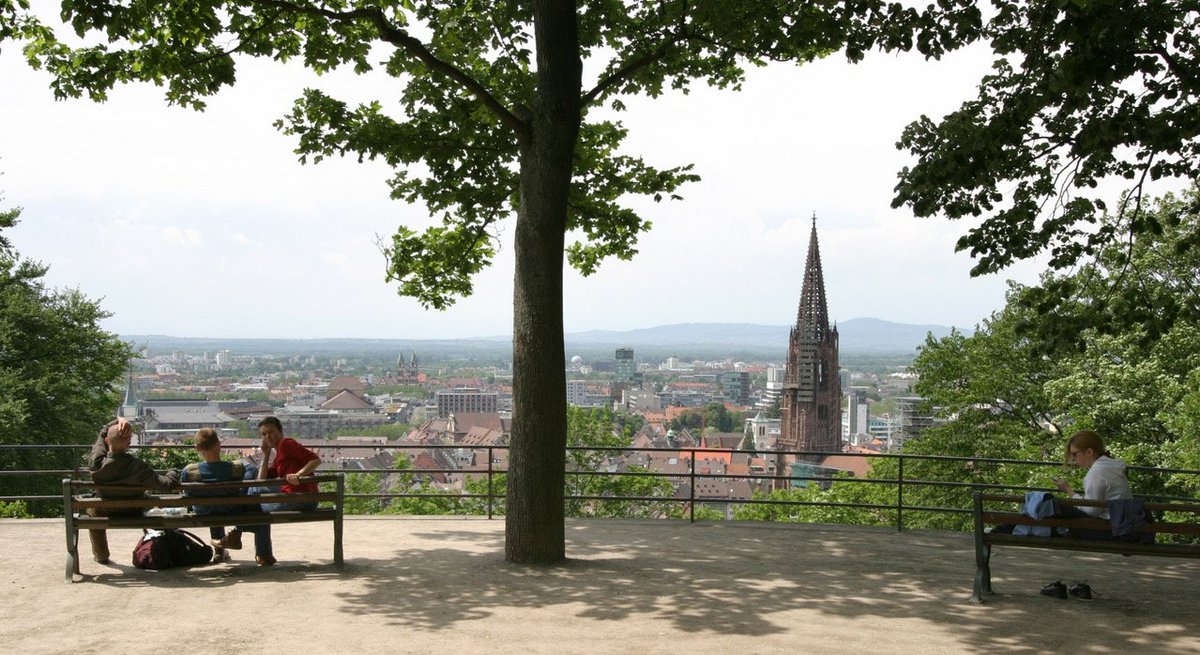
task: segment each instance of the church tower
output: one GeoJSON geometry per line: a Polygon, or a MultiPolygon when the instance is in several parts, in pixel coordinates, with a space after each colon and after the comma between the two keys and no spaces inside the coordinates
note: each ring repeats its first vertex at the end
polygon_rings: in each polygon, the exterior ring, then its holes
{"type": "Polygon", "coordinates": [[[781,402],[782,425],[777,447],[781,450],[836,452],[842,451],[840,414],[841,404],[837,328],[829,325],[824,284],[814,215],[800,301],[796,323],[790,332],[785,380],[781,402]]]}

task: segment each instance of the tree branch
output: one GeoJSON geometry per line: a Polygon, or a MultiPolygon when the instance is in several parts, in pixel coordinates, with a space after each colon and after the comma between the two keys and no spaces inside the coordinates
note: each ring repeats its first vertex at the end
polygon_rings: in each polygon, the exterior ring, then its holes
{"type": "Polygon", "coordinates": [[[589,91],[583,96],[581,104],[585,106],[589,105],[605,92],[630,78],[638,71],[652,64],[666,56],[676,44],[691,38],[686,32],[681,31],[672,35],[652,51],[641,57],[627,63],[611,75],[598,82],[594,88],[589,91]]]}
{"type": "Polygon", "coordinates": [[[318,16],[339,22],[368,21],[377,29],[381,40],[391,44],[415,57],[432,73],[440,74],[459,84],[479,101],[508,128],[518,135],[526,135],[529,129],[528,124],[508,109],[498,100],[478,81],[459,68],[435,56],[421,41],[390,22],[379,8],[361,8],[348,11],[336,11],[323,8],[296,4],[286,0],[248,0],[249,4],[260,5],[287,10],[301,14],[318,16]]]}

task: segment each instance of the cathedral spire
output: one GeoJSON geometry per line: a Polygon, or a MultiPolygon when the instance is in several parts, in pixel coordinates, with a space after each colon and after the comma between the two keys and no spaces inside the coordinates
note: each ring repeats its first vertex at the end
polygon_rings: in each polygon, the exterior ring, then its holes
{"type": "Polygon", "coordinates": [[[796,327],[801,330],[804,337],[819,340],[824,338],[829,328],[829,324],[824,282],[816,226],[815,211],[812,218],[812,226],[802,287],[801,297],[797,315],[796,327]]]}
{"type": "Polygon", "coordinates": [[[802,458],[817,461],[822,453],[840,452],[841,448],[840,427],[840,389],[837,328],[830,327],[816,225],[816,216],[814,212],[796,324],[789,335],[788,358],[781,404],[781,433],[777,442],[780,450],[794,450],[805,452],[802,458]]]}

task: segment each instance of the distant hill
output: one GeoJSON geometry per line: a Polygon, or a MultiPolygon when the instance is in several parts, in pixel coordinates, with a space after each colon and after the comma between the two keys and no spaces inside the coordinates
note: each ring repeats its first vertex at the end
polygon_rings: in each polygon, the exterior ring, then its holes
{"type": "MultiPolygon", "coordinates": [[[[775,326],[754,324],[706,323],[688,323],[625,331],[592,331],[566,334],[566,344],[591,345],[627,345],[634,348],[661,346],[718,346],[786,349],[791,326],[775,326]]],[[[891,352],[910,352],[923,343],[927,334],[931,332],[937,337],[949,335],[951,327],[936,325],[916,325],[897,323],[871,318],[850,319],[837,325],[840,349],[844,351],[891,352]]]]}
{"type": "MultiPolygon", "coordinates": [[[[597,330],[565,334],[566,355],[609,356],[616,347],[633,347],[639,358],[672,355],[688,358],[734,357],[740,359],[782,360],[785,355],[790,326],[719,323],[687,323],[624,331],[597,330]]],[[[235,339],[174,337],[159,335],[123,335],[124,340],[147,347],[152,355],[173,352],[201,352],[227,349],[236,354],[313,355],[373,355],[417,351],[423,360],[430,358],[511,358],[510,336],[431,340],[403,339],[235,339]]],[[[951,327],[936,325],[913,325],[859,317],[838,324],[840,351],[844,354],[912,354],[930,332],[938,338],[949,334],[951,327]]]]}

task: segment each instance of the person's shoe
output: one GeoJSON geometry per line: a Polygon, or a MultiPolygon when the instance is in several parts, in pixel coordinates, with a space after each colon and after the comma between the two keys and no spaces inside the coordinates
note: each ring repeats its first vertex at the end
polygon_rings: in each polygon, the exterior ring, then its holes
{"type": "Polygon", "coordinates": [[[1067,593],[1070,597],[1087,601],[1093,600],[1092,590],[1088,584],[1074,581],[1067,591],[1067,593]]]}
{"type": "Polygon", "coordinates": [[[225,549],[240,550],[242,547],[241,534],[241,530],[235,529],[229,532],[226,536],[218,541],[215,545],[225,549]]]}
{"type": "Polygon", "coordinates": [[[1068,596],[1068,591],[1066,586],[1060,581],[1055,581],[1042,588],[1040,593],[1043,595],[1061,599],[1066,599],[1068,596]]]}
{"type": "Polygon", "coordinates": [[[255,556],[256,563],[260,566],[271,566],[277,563],[277,559],[272,556],[255,556]]]}
{"type": "Polygon", "coordinates": [[[110,563],[110,558],[107,556],[93,555],[93,560],[99,564],[106,565],[110,563]]]}
{"type": "Polygon", "coordinates": [[[211,562],[218,563],[226,561],[230,559],[230,555],[226,549],[218,545],[213,545],[213,556],[211,562]]]}

